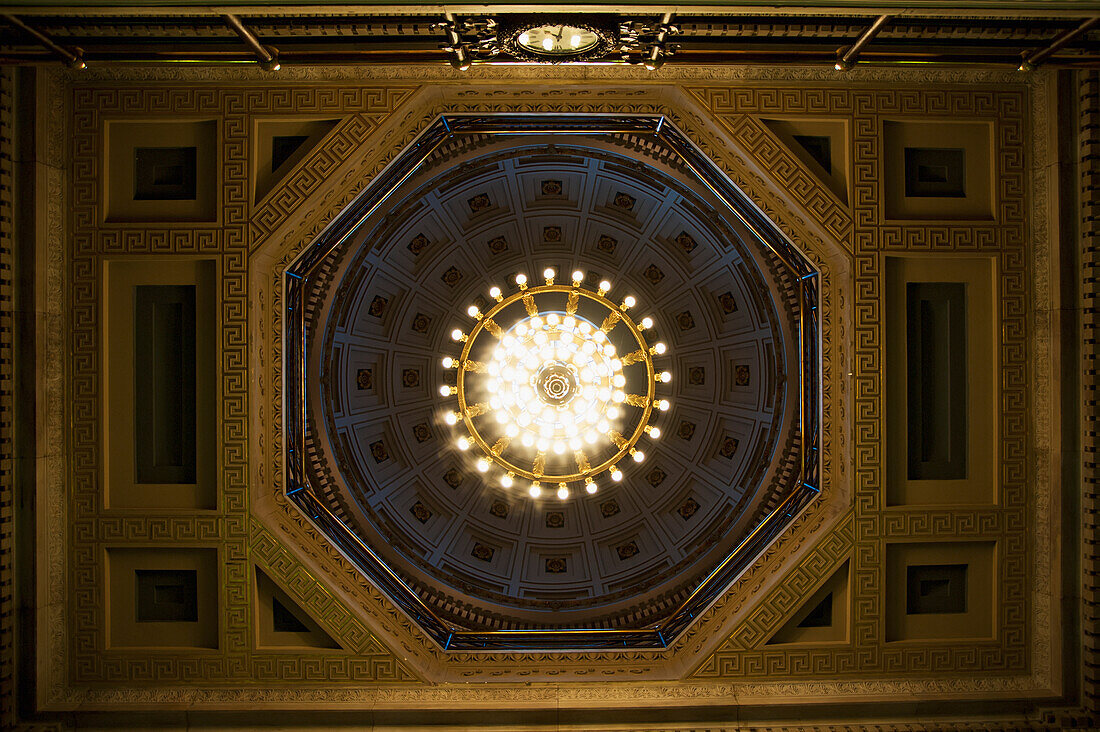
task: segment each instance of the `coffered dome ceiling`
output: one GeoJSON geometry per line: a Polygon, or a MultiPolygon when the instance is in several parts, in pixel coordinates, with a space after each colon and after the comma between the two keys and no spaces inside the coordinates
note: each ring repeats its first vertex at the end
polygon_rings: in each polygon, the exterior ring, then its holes
{"type": "Polygon", "coordinates": [[[312,258],[301,292],[305,343],[301,482],[344,537],[336,543],[362,555],[366,571],[386,588],[411,594],[405,610],[466,631],[656,628],[692,597],[716,567],[733,568],[728,559],[800,484],[802,379],[799,319],[804,312],[797,280],[779,256],[677,156],[650,136],[626,132],[578,133],[566,135],[467,134],[447,138],[374,210],[350,207],[356,222],[326,256],[312,258]],[[450,331],[469,327],[468,304],[487,308],[492,285],[513,292],[517,272],[536,278],[546,268],[585,272],[585,286],[610,279],[613,298],[636,296],[635,317],[652,316],[656,337],[669,345],[657,364],[676,375],[665,390],[672,408],[655,416],[662,438],[645,441],[645,462],[624,464],[622,482],[602,481],[595,495],[576,490],[564,501],[548,491],[533,499],[520,484],[509,489],[474,468],[475,455],[455,447],[459,433],[442,421],[449,406],[437,389],[456,380],[440,359],[458,353],[450,331]]]}

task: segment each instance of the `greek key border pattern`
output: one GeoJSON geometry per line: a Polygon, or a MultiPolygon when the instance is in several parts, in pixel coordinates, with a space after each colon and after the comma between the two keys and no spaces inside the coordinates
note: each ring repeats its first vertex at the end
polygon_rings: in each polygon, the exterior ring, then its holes
{"type": "MultiPolygon", "coordinates": [[[[185,236],[169,236],[151,235],[127,239],[126,244],[118,244],[116,239],[108,237],[82,242],[82,246],[78,247],[72,270],[74,285],[79,281],[78,270],[82,275],[86,287],[89,274],[92,256],[89,251],[99,254],[111,252],[149,251],[192,252],[196,253],[222,251],[228,245],[223,242],[214,247],[210,236],[226,238],[226,231],[220,231],[213,234],[207,233],[201,234],[189,233],[185,236]],[[85,262],[82,257],[90,261],[85,262]]],[[[965,249],[970,248],[987,250],[991,247],[999,246],[1012,233],[1003,231],[1006,227],[1002,222],[998,225],[976,232],[970,227],[957,227],[952,231],[946,232],[947,236],[941,239],[937,236],[929,237],[927,233],[915,233],[905,230],[897,230],[893,246],[901,246],[896,242],[903,242],[906,246],[935,248],[943,248],[945,241],[947,248],[965,249]]],[[[875,506],[872,499],[867,496],[866,480],[873,476],[865,472],[859,475],[860,481],[857,487],[857,534],[859,539],[870,538],[873,532],[883,535],[888,531],[883,525],[884,519],[880,516],[874,516],[875,506]]],[[[83,311],[84,320],[77,319],[74,323],[73,340],[75,360],[79,338],[77,333],[83,328],[86,332],[90,327],[88,323],[94,323],[94,312],[83,311]]],[[[110,535],[116,535],[120,531],[124,534],[136,532],[139,536],[152,536],[151,524],[149,528],[140,528],[112,527],[110,535]]],[[[805,93],[791,104],[792,108],[801,104],[805,105],[807,97],[837,96],[836,92],[813,91],[805,93]]],[[[873,273],[877,264],[870,262],[871,268],[867,270],[861,269],[857,274],[857,282],[862,286],[876,278],[873,273]]],[[[866,241],[862,241],[862,248],[858,250],[861,254],[860,265],[868,265],[868,257],[876,250],[866,241]]],[[[780,96],[788,100],[792,97],[791,90],[762,90],[762,96],[780,96]]],[[[857,303],[857,320],[860,326],[867,327],[875,321],[868,319],[867,313],[861,313],[857,303]]],[[[97,526],[92,532],[83,532],[81,536],[93,537],[106,536],[103,529],[97,526]]],[[[86,404],[79,406],[74,403],[74,414],[95,414],[94,408],[88,413],[86,404]]],[[[226,526],[218,529],[223,537],[233,535],[234,527],[226,526]]],[[[859,442],[862,429],[857,429],[857,449],[864,450],[867,446],[866,442],[859,442]]],[[[868,141],[871,137],[865,133],[862,137],[857,137],[857,159],[859,155],[859,144],[868,141]]],[[[74,231],[78,232],[82,228],[77,224],[80,213],[74,213],[74,231]]],[[[857,190],[857,221],[861,221],[858,214],[865,213],[866,205],[862,210],[858,205],[859,199],[857,190]]],[[[860,365],[860,373],[865,379],[869,370],[865,365],[860,365]]],[[[1004,515],[1008,516],[1010,508],[1006,489],[1006,498],[1004,515]]],[[[75,504],[79,516],[80,511],[86,510],[88,506],[75,504]]],[[[78,305],[77,291],[74,287],[74,306],[78,305]]],[[[232,236],[244,238],[239,231],[233,230],[232,236]]],[[[857,224],[856,241],[860,242],[859,224],[857,224]]],[[[1004,519],[1002,523],[1006,526],[1012,522],[1009,517],[1004,519]]],[[[875,115],[864,110],[865,116],[873,119],[875,115]]],[[[856,415],[860,414],[860,404],[857,400],[856,415]]],[[[223,228],[232,228],[240,223],[232,223],[223,228]]],[[[239,241],[233,240],[230,245],[235,246],[239,245],[239,241]]],[[[80,436],[78,430],[74,430],[74,439],[80,436]]],[[[207,114],[211,110],[207,107],[200,111],[207,114]]],[[[1023,458],[1019,456],[1020,466],[1023,466],[1023,458]]],[[[1023,351],[1021,347],[1019,358],[1023,358],[1023,351]]],[[[234,354],[239,358],[241,354],[239,350],[234,354]]],[[[872,293],[877,285],[872,282],[872,293]]],[[[1005,270],[1009,269],[1010,263],[1006,263],[1005,270]]],[[[90,294],[95,295],[94,285],[90,294]]],[[[89,293],[81,292],[81,298],[89,293]]],[[[516,105],[507,105],[513,110],[516,105]]],[[[935,524],[930,519],[925,523],[935,524]]],[[[867,221],[862,221],[863,226],[867,225],[867,221]]],[[[860,295],[866,294],[861,288],[860,295]]],[[[884,236],[883,240],[888,240],[889,236],[884,236]]],[[[223,316],[227,309],[223,306],[223,316]]],[[[861,364],[861,360],[857,358],[857,364],[861,364]]],[[[74,461],[74,465],[78,465],[80,461],[74,461]]],[[[74,481],[74,494],[77,486],[74,481]]],[[[905,113],[914,113],[912,109],[905,113]]],[[[227,357],[223,351],[223,360],[227,357]]],[[[227,432],[230,427],[227,421],[227,432]]],[[[1014,475],[1019,478],[1020,472],[1014,475]]],[[[134,113],[132,108],[128,113],[134,113]]],[[[554,109],[561,109],[560,105],[554,109]]],[[[227,345],[223,341],[223,348],[227,345]]],[[[865,422],[859,426],[866,426],[865,422]]],[[[176,530],[169,528],[169,532],[176,530]]],[[[225,124],[229,124],[228,118],[225,124]]]]}
{"type": "MultiPolygon", "coordinates": [[[[70,501],[70,674],[73,681],[158,683],[198,681],[213,682],[251,678],[254,668],[250,596],[250,527],[248,497],[248,246],[250,241],[248,160],[251,116],[292,104],[341,116],[366,108],[381,119],[388,101],[398,105],[411,92],[389,93],[384,87],[353,90],[287,88],[267,90],[174,86],[112,89],[94,86],[73,87],[73,181],[71,282],[72,286],[72,441],[70,501]],[[217,514],[147,513],[137,517],[103,509],[99,459],[99,342],[100,274],[103,257],[132,254],[200,255],[217,261],[219,276],[219,372],[220,376],[219,501],[217,514]],[[218,224],[137,226],[104,224],[100,185],[104,125],[107,119],[146,119],[158,115],[215,119],[219,125],[220,217],[218,224]],[[219,585],[222,589],[220,648],[214,652],[156,652],[156,663],[150,663],[149,651],[108,650],[104,646],[104,549],[109,546],[170,546],[182,543],[219,549],[219,585]]],[[[358,678],[399,678],[396,660],[375,652],[367,663],[344,664],[343,675],[358,678]]],[[[303,180],[323,180],[325,167],[302,164],[292,174],[301,198],[308,196],[309,186],[303,180]]],[[[317,677],[317,669],[307,662],[297,666],[303,680],[317,677]]],[[[287,663],[276,664],[279,674],[293,672],[287,663]]],[[[279,199],[288,206],[291,195],[279,199]]]]}
{"type": "MultiPolygon", "coordinates": [[[[690,90],[714,115],[723,116],[806,113],[849,117],[854,129],[853,250],[855,254],[855,385],[854,428],[856,454],[855,507],[856,545],[850,579],[855,610],[851,637],[860,656],[858,670],[949,671],[968,668],[1020,672],[1028,671],[1026,490],[1027,370],[1027,279],[1025,246],[1027,90],[812,90],[703,87],[690,90]],[[976,512],[935,511],[912,507],[884,511],[881,489],[884,477],[880,443],[885,432],[880,398],[882,382],[879,344],[883,343],[881,312],[884,301],[881,253],[899,251],[998,253],[1003,339],[1001,346],[1001,504],[976,512]],[[883,642],[882,601],[885,539],[904,535],[906,539],[975,537],[997,540],[1000,548],[999,583],[1006,590],[998,609],[999,643],[908,646],[883,642]],[[996,217],[992,223],[894,223],[882,213],[881,120],[930,117],[992,121],[997,164],[996,217]]],[[[733,652],[723,650],[702,669],[742,669],[733,652]]],[[[758,673],[787,673],[789,667],[777,660],[758,673]]],[[[846,665],[819,660],[833,670],[846,665]]],[[[802,668],[821,668],[812,661],[802,668]]],[[[838,651],[821,650],[825,657],[838,651]]]]}

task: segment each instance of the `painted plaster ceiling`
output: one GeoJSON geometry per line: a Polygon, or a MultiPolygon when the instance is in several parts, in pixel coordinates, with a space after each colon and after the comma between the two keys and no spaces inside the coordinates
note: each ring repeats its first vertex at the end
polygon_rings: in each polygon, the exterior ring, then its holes
{"type": "Polygon", "coordinates": [[[782,499],[798,453],[798,382],[787,375],[797,360],[797,296],[777,270],[776,257],[675,158],[640,136],[613,134],[560,138],[467,136],[444,145],[324,264],[307,301],[309,360],[321,377],[308,382],[307,445],[314,490],[324,495],[334,513],[437,615],[464,628],[484,629],[637,627],[655,621],[682,602],[782,499]],[[625,467],[622,483],[604,482],[597,494],[533,500],[521,489],[506,490],[473,470],[473,456],[455,449],[455,433],[441,419],[445,406],[436,389],[455,380],[439,360],[456,352],[449,332],[468,323],[465,312],[470,303],[485,307],[490,286],[509,288],[517,271],[534,275],[549,265],[564,273],[580,267],[590,283],[609,278],[618,296],[636,295],[638,316],[652,315],[658,337],[670,344],[662,365],[675,372],[669,411],[658,418],[664,437],[648,445],[645,463],[625,467]]]}

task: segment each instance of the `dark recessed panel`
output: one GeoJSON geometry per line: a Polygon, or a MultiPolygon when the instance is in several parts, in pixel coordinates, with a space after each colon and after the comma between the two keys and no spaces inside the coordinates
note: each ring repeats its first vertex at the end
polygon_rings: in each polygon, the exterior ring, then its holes
{"type": "Polygon", "coordinates": [[[965,197],[965,151],[961,148],[928,148],[906,147],[904,151],[905,167],[905,196],[910,197],[965,197]]]}
{"type": "Polygon", "coordinates": [[[967,472],[967,370],[966,331],[966,283],[911,282],[907,284],[906,334],[907,354],[908,479],[965,479],[967,472]]]}
{"type": "Polygon", "coordinates": [[[833,595],[830,591],[804,618],[796,627],[807,628],[828,627],[832,625],[832,615],[833,595]]]}
{"type": "Polygon", "coordinates": [[[305,633],[309,632],[309,628],[290,610],[276,597],[272,597],[272,608],[273,632],[284,632],[305,633]]]}
{"type": "Polygon", "coordinates": [[[197,586],[197,574],[195,570],[135,570],[136,593],[136,622],[198,622],[197,586]]]}
{"type": "Polygon", "coordinates": [[[134,149],[134,200],[195,200],[197,179],[196,170],[196,147],[139,147],[134,149]]]}
{"type": "Polygon", "coordinates": [[[806,151],[824,170],[828,174],[832,174],[831,153],[831,141],[830,137],[823,135],[800,135],[796,134],[792,136],[806,151]]]}
{"type": "Polygon", "coordinates": [[[272,137],[271,170],[273,172],[277,170],[284,163],[310,138],[306,135],[282,135],[272,137]]]}
{"type": "Polygon", "coordinates": [[[967,564],[952,564],[950,565],[912,565],[907,567],[906,602],[906,613],[911,614],[922,614],[965,613],[967,609],[967,564]]]}
{"type": "Polygon", "coordinates": [[[135,474],[137,483],[194,483],[196,474],[196,373],[195,285],[143,285],[134,287],[134,334],[135,474]]]}

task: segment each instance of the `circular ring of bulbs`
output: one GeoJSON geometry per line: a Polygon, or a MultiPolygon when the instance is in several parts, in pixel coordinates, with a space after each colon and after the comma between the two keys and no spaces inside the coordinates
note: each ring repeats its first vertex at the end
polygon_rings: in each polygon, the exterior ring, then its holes
{"type": "Polygon", "coordinates": [[[658,411],[667,410],[668,400],[656,398],[656,389],[669,380],[668,371],[656,371],[653,358],[666,352],[663,343],[648,344],[642,331],[652,327],[652,319],[636,324],[627,311],[637,303],[631,295],[617,303],[607,297],[611,283],[602,281],[597,292],[582,287],[583,272],[572,272],[572,284],[554,284],[555,270],[548,268],[542,273],[546,284],[529,287],[526,275],[515,275],[518,291],[506,295],[496,286],[489,291],[495,302],[484,314],[473,304],[466,313],[477,321],[467,335],[457,328],[452,337],[463,346],[457,359],[444,357],[444,368],[456,368],[456,387],[441,387],[443,397],[457,396],[459,411],[444,413],[444,421],[459,433],[455,444],[462,450],[474,448],[477,471],[487,473],[491,464],[503,470],[499,484],[510,489],[518,478],[526,479],[529,495],[539,497],[543,483],[555,490],[561,500],[577,493],[568,486],[577,482],[586,494],[596,493],[596,477],[609,470],[614,480],[622,480],[617,463],[641,462],[645,454],[635,447],[644,435],[654,439],[661,433],[649,423],[658,411]],[[494,321],[503,311],[520,303],[527,314],[504,327],[494,321]],[[628,436],[616,429],[627,409],[642,410],[628,436]],[[629,353],[619,354],[608,334],[620,325],[629,333],[618,341],[629,345],[629,353]],[[627,380],[623,367],[641,365],[646,376],[627,380]],[[487,356],[483,361],[471,360],[471,352],[487,356]],[[471,392],[485,396],[483,401],[473,401],[471,392]],[[498,341],[486,347],[486,338],[498,341]],[[577,313],[583,302],[585,315],[577,313]]]}

